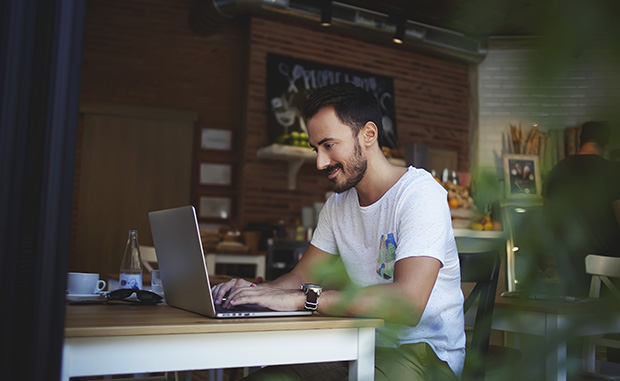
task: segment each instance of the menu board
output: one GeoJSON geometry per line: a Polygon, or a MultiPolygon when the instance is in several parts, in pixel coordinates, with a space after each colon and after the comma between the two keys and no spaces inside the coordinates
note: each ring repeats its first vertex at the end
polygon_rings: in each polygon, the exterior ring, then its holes
{"type": "Polygon", "coordinates": [[[303,106],[303,102],[308,93],[327,85],[343,82],[350,82],[374,94],[378,101],[383,115],[382,120],[384,132],[382,143],[384,147],[397,148],[397,134],[395,118],[393,79],[360,71],[272,54],[267,55],[267,68],[268,124],[270,144],[276,142],[279,137],[294,131],[307,133],[301,110],[303,106]]]}

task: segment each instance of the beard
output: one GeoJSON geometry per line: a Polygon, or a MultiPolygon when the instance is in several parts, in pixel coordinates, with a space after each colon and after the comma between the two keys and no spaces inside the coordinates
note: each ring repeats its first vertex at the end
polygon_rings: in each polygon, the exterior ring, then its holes
{"type": "Polygon", "coordinates": [[[358,141],[354,149],[354,153],[347,166],[346,172],[342,163],[335,164],[324,169],[322,172],[329,173],[336,169],[340,169],[342,174],[345,175],[345,181],[338,183],[337,177],[329,180],[332,182],[333,191],[337,193],[342,193],[354,187],[362,180],[367,168],[367,160],[362,156],[361,149],[358,141]]]}

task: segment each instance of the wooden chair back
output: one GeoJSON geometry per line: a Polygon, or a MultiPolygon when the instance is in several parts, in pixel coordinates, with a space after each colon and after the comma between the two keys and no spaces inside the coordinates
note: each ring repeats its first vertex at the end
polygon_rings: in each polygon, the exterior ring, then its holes
{"type": "Polygon", "coordinates": [[[500,256],[496,250],[480,252],[459,253],[461,273],[461,281],[475,283],[474,287],[464,300],[464,311],[467,312],[477,301],[476,314],[470,343],[466,350],[466,358],[463,379],[483,379],[486,369],[486,360],[488,356],[492,319],[500,267],[500,256]]]}
{"type": "MultiPolygon", "coordinates": [[[[620,278],[620,257],[613,257],[590,254],[585,257],[585,263],[586,273],[592,275],[589,296],[591,298],[601,298],[601,285],[604,284],[615,298],[620,299],[620,291],[612,282],[609,278],[620,278]]],[[[620,340],[612,336],[600,335],[598,336],[590,336],[585,338],[583,354],[584,358],[584,369],[587,374],[597,374],[596,357],[596,347],[599,346],[603,347],[620,348],[620,340]]],[[[602,378],[604,375],[598,375],[602,378]]]]}
{"type": "Polygon", "coordinates": [[[586,256],[585,260],[586,272],[587,273],[592,275],[591,284],[589,295],[592,298],[599,298],[601,291],[601,284],[604,284],[614,296],[620,300],[620,290],[613,284],[609,278],[620,278],[620,257],[613,257],[590,254],[586,256]]]}

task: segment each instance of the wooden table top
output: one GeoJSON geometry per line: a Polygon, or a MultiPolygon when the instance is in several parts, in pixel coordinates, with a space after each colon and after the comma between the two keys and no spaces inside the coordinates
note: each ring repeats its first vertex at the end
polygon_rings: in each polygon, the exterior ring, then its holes
{"type": "Polygon", "coordinates": [[[497,296],[495,302],[495,307],[503,308],[507,310],[537,312],[559,314],[599,314],[603,312],[618,312],[618,303],[607,303],[604,301],[598,300],[580,301],[582,302],[569,301],[537,299],[514,297],[507,297],[497,296]]]}
{"type": "Polygon", "coordinates": [[[332,317],[319,315],[291,317],[215,319],[168,306],[164,304],[152,306],[120,304],[116,305],[68,305],[66,309],[65,330],[65,338],[85,337],[120,336],[160,334],[174,334],[263,331],[280,330],[351,328],[374,327],[383,326],[383,320],[371,318],[356,318],[332,317]]]}

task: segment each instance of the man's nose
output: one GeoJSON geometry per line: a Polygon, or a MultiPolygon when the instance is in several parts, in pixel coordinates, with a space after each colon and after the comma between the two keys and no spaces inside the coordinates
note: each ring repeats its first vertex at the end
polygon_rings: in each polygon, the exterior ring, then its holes
{"type": "Polygon", "coordinates": [[[330,162],[330,160],[327,155],[321,152],[321,150],[317,150],[316,167],[318,170],[322,170],[329,166],[330,162]]]}

